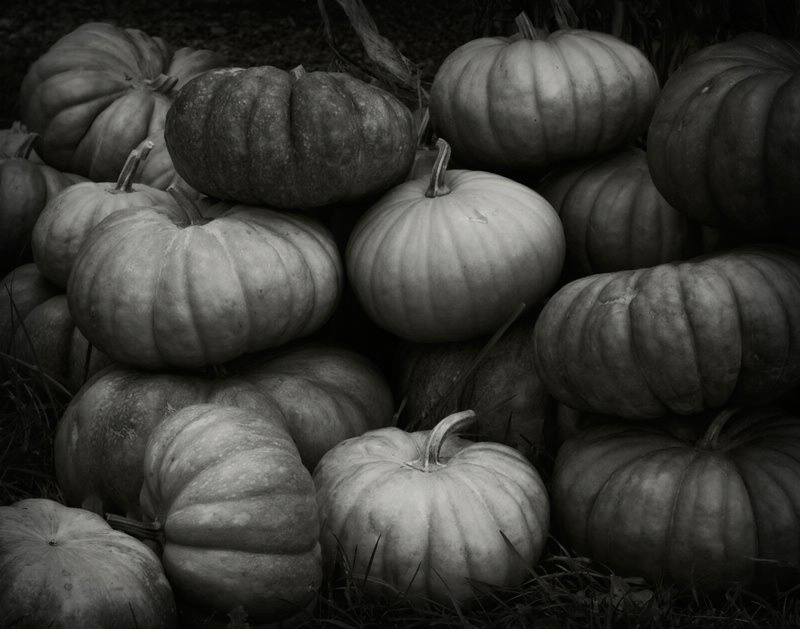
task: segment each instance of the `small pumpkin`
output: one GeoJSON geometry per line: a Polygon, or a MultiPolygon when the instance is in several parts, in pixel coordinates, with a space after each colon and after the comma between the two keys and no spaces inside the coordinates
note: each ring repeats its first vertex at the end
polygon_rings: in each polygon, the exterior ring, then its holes
{"type": "Polygon", "coordinates": [[[716,414],[676,418],[661,422],[639,422],[608,418],[591,422],[563,444],[557,454],[552,483],[552,496],[556,533],[578,553],[588,555],[623,576],[645,577],[656,583],[666,581],[706,589],[764,583],[767,577],[796,580],[800,562],[799,516],[800,512],[800,419],[773,408],[725,409],[716,414]]]}
{"type": "Polygon", "coordinates": [[[83,175],[94,181],[113,181],[119,174],[130,152],[149,135],[164,125],[165,116],[177,91],[194,75],[225,64],[225,59],[215,52],[184,47],[177,49],[161,38],[152,36],[138,29],[119,27],[108,23],[91,22],[82,24],[59,39],[29,67],[20,87],[20,106],[22,121],[41,138],[36,147],[44,161],[58,169],[83,175]]]}
{"type": "Polygon", "coordinates": [[[440,154],[429,179],[419,178],[399,184],[378,200],[357,222],[349,238],[345,255],[348,279],[360,304],[374,323],[399,337],[416,343],[462,341],[495,332],[515,311],[521,302],[531,306],[543,299],[558,280],[564,262],[565,246],[563,229],[554,208],[541,196],[529,188],[500,175],[481,171],[447,170],[450,151],[448,143],[439,139],[440,154]]]}
{"type": "Polygon", "coordinates": [[[546,303],[535,324],[534,349],[536,368],[552,396],[573,409],[632,418],[654,418],[672,413],[691,414],[728,405],[759,405],[775,400],[800,384],[800,253],[786,246],[743,246],[687,260],[640,269],[598,274],[578,279],[560,288],[546,303]]]}
{"type": "Polygon", "coordinates": [[[407,106],[389,92],[344,73],[319,71],[307,72],[301,66],[289,72],[269,65],[246,68],[228,68],[209,71],[186,84],[167,114],[164,136],[177,173],[196,189],[208,195],[247,204],[289,208],[321,207],[379,194],[404,178],[412,162],[415,150],[415,133],[412,115],[407,106]]]}
{"type": "Polygon", "coordinates": [[[520,37],[482,37],[463,44],[448,55],[437,70],[430,90],[430,108],[434,131],[452,145],[454,155],[464,167],[502,172],[542,169],[563,161],[596,155],[630,143],[646,131],[659,93],[656,70],[639,49],[610,34],[588,30],[564,28],[547,34],[535,29],[526,15],[522,14],[517,19],[520,37]]]}
{"type": "Polygon", "coordinates": [[[29,498],[0,508],[0,561],[3,577],[0,582],[0,617],[4,626],[12,627],[67,629],[78,627],[113,627],[121,629],[168,629],[178,626],[173,592],[157,555],[145,545],[128,535],[114,530],[98,515],[81,509],[71,508],[49,499],[29,498]]]}
{"type": "Polygon", "coordinates": [[[430,431],[407,432],[395,427],[382,428],[341,442],[324,455],[313,474],[322,529],[321,540],[323,558],[328,569],[338,562],[345,564],[354,581],[373,593],[404,592],[413,600],[431,600],[448,605],[465,604],[486,593],[480,588],[522,585],[541,554],[549,529],[549,497],[537,471],[516,449],[490,442],[474,443],[454,436],[474,419],[474,411],[462,411],[446,417],[430,431]]]}
{"type": "MultiPolygon", "coordinates": [[[[322,580],[319,522],[311,473],[304,466],[280,414],[268,415],[236,407],[213,404],[186,406],[163,421],[148,438],[143,464],[144,480],[141,497],[144,515],[162,546],[161,560],[179,605],[222,617],[238,608],[249,623],[277,622],[302,612],[314,598],[322,580]]],[[[127,529],[125,520],[112,518],[115,528],[127,529]]]]}

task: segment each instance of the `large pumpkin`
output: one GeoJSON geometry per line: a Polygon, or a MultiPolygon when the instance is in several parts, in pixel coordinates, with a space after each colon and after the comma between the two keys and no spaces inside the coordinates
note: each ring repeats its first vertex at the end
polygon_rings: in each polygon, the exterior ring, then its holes
{"type": "Polygon", "coordinates": [[[107,511],[138,516],[144,447],[150,433],[172,412],[193,404],[215,402],[273,413],[276,406],[282,412],[305,465],[312,470],[324,452],[343,439],[391,424],[394,405],[388,382],[371,361],[347,348],[325,344],[304,344],[249,356],[224,366],[216,375],[185,371],[148,372],[117,365],[100,372],[76,394],[60,419],[55,437],[55,459],[56,477],[68,504],[87,508],[101,513],[107,511]]]}
{"type": "Polygon", "coordinates": [[[20,87],[20,106],[23,122],[42,138],[37,148],[45,162],[61,170],[78,173],[95,181],[113,181],[119,174],[129,153],[151,133],[164,126],[165,115],[176,93],[188,79],[204,71],[224,65],[225,61],[218,53],[185,47],[176,49],[160,37],[153,37],[138,29],[122,28],[106,23],[85,23],[63,36],[29,67],[20,87]]]}
{"type": "Polygon", "coordinates": [[[549,529],[549,499],[542,480],[531,464],[514,448],[490,442],[475,443],[453,436],[475,418],[471,410],[447,416],[430,431],[407,432],[393,427],[371,431],[338,444],[325,455],[313,472],[322,530],[321,539],[323,557],[328,567],[335,569],[336,561],[346,566],[354,582],[373,592],[402,592],[414,600],[427,599],[451,606],[467,603],[485,594],[480,588],[520,585],[528,578],[543,549],[549,529]]]}
{"type": "Polygon", "coordinates": [[[318,207],[378,194],[404,178],[412,163],[415,151],[415,131],[411,111],[391,93],[344,73],[319,71],[305,72],[301,67],[289,72],[270,66],[231,68],[210,71],[187,84],[166,116],[165,139],[176,170],[191,186],[208,195],[254,205],[268,205],[283,208],[318,207]]]}
{"type": "Polygon", "coordinates": [[[800,559],[800,419],[775,409],[760,408],[722,411],[710,422],[708,417],[695,416],[660,422],[640,422],[611,419],[590,423],[562,445],[557,454],[552,484],[552,495],[556,534],[578,553],[588,555],[623,576],[647,577],[655,582],[672,581],[703,588],[744,585],[787,570],[795,581],[800,559]]]}
{"type": "Polygon", "coordinates": [[[343,282],[342,260],[328,229],[304,215],[256,207],[224,204],[206,208],[208,219],[184,196],[180,211],[162,204],[113,212],[90,232],[74,261],[66,292],[76,324],[90,342],[119,362],[157,370],[168,366],[197,367],[222,363],[245,353],[273,347],[314,332],[328,319],[338,302],[343,282]]]}
{"type": "Polygon", "coordinates": [[[99,515],[80,509],[70,508],[48,499],[30,498],[0,508],[0,564],[2,571],[0,582],[0,622],[4,627],[68,629],[79,627],[112,627],[120,629],[169,629],[177,626],[175,603],[171,587],[156,554],[146,546],[129,535],[113,530],[99,515]]]}
{"type": "Polygon", "coordinates": [[[430,94],[430,109],[434,130],[452,145],[454,155],[463,166],[501,172],[544,168],[555,163],[602,153],[631,142],[646,131],[659,91],[658,79],[654,68],[639,49],[609,34],[587,30],[564,29],[545,35],[533,28],[528,20],[520,17],[521,37],[481,37],[458,47],[443,61],[434,78],[430,94]]]}
{"type": "Polygon", "coordinates": [[[800,53],[797,42],[780,39],[764,33],[745,33],[725,42],[709,46],[691,56],[669,79],[664,86],[648,131],[648,162],[654,182],[668,202],[695,220],[714,226],[730,226],[753,238],[785,236],[787,229],[796,230],[800,223],[800,184],[796,175],[800,157],[800,124],[796,114],[800,88],[797,78],[800,73],[800,53]]]}
{"type": "Polygon", "coordinates": [[[523,303],[532,307],[545,297],[558,279],[563,265],[565,248],[563,228],[553,207],[535,191],[507,178],[487,171],[447,170],[449,146],[439,139],[441,151],[429,179],[419,178],[401,183],[383,196],[357,221],[348,241],[345,258],[349,281],[363,309],[377,325],[402,338],[416,342],[462,341],[495,332],[523,303]]]}
{"type": "Polygon", "coordinates": [[[203,403],[181,409],[162,422],[149,437],[143,462],[145,480],[141,495],[144,519],[153,522],[161,533],[162,561],[179,605],[192,608],[194,614],[226,617],[237,608],[251,624],[279,621],[302,611],[315,597],[322,580],[318,514],[311,474],[304,466],[280,414],[265,414],[230,406],[203,403]]]}
{"type": "Polygon", "coordinates": [[[776,399],[800,383],[800,253],[790,248],[764,245],[736,248],[678,263],[668,263],[649,268],[592,275],[566,284],[549,299],[536,322],[534,351],[537,368],[550,393],[561,402],[575,409],[633,418],[651,418],[673,413],[690,414],[731,404],[752,406],[776,399]]]}

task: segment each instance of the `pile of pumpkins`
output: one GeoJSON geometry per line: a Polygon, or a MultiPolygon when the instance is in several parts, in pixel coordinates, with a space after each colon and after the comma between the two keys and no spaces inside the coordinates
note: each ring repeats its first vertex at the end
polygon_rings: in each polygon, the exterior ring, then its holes
{"type": "Polygon", "coordinates": [[[30,364],[73,393],[54,435],[56,475],[66,504],[35,497],[0,508],[0,610],[13,626],[219,627],[235,616],[255,626],[282,626],[307,618],[321,584],[343,569],[372,593],[402,592],[412,600],[466,605],[496,587],[519,587],[529,578],[550,536],[622,574],[712,589],[795,575],[800,562],[800,422],[790,402],[800,382],[800,249],[793,232],[798,225],[800,141],[796,111],[800,57],[793,43],[755,32],[701,49],[660,87],[654,69],[640,50],[606,33],[566,29],[545,33],[520,15],[518,37],[482,37],[453,50],[435,75],[426,109],[415,112],[384,88],[345,73],[269,67],[232,68],[213,51],[178,48],[135,29],[90,22],[61,38],[30,67],[21,88],[22,123],[2,136],[0,211],[4,272],[0,323],[4,376],[30,364]],[[545,426],[558,420],[558,434],[549,464],[545,426]]]}

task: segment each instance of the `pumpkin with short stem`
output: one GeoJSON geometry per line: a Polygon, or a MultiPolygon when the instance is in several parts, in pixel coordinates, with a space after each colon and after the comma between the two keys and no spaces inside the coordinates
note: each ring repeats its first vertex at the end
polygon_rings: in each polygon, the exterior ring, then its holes
{"type": "Polygon", "coordinates": [[[558,290],[545,304],[535,326],[534,349],[536,368],[552,396],[573,409],[632,418],[652,418],[670,414],[691,414],[728,405],[759,405],[776,399],[800,384],[800,253],[786,246],[743,246],[687,260],[640,269],[592,275],[572,281],[558,290]]]}
{"type": "Polygon", "coordinates": [[[327,452],[313,472],[322,530],[321,541],[325,565],[332,570],[341,562],[355,582],[371,592],[403,592],[414,600],[428,599],[447,605],[465,604],[486,593],[483,588],[521,585],[530,575],[541,554],[549,529],[549,498],[539,474],[523,455],[509,446],[488,442],[474,443],[454,436],[474,419],[473,411],[461,411],[445,418],[429,431],[408,432],[394,427],[375,430],[342,442],[327,452]]]}
{"type": "Polygon", "coordinates": [[[594,419],[559,448],[551,486],[556,533],[574,550],[605,564],[622,576],[644,576],[654,582],[675,581],[682,585],[709,589],[762,582],[769,576],[795,579],[800,563],[800,538],[798,534],[800,507],[800,419],[775,408],[726,409],[718,414],[675,418],[657,422],[626,421],[614,418],[594,419]]]}
{"type": "Polygon", "coordinates": [[[370,360],[346,347],[324,343],[302,343],[247,356],[209,372],[171,370],[159,372],[144,371],[120,365],[110,366],[94,376],[71,400],[58,423],[54,444],[56,477],[67,504],[84,507],[100,513],[108,510],[138,518],[144,446],[150,433],[172,412],[192,404],[216,402],[273,413],[276,407],[284,415],[288,428],[306,466],[312,470],[323,453],[342,440],[391,423],[394,407],[391,390],[385,377],[370,360]]]}
{"type": "Polygon", "coordinates": [[[178,626],[173,591],[157,555],[145,545],[128,535],[114,530],[98,515],[81,509],[71,508],[49,499],[29,498],[0,508],[0,624],[7,627],[70,629],[78,627],[112,627],[120,629],[168,629],[178,626]]]}
{"type": "Polygon", "coordinates": [[[31,246],[34,260],[41,271],[48,279],[62,289],[66,288],[69,273],[79,250],[90,230],[107,216],[122,209],[152,205],[170,205],[176,203],[168,192],[136,182],[139,169],[153,147],[151,142],[131,152],[115,183],[109,182],[100,183],[92,182],[77,183],[64,189],[45,205],[34,226],[31,237],[31,246]]]}
{"type": "MultiPolygon", "coordinates": [[[[250,623],[279,621],[303,611],[315,597],[322,580],[318,514],[311,474],[304,466],[280,414],[267,414],[219,404],[204,404],[185,407],[164,420],[149,436],[143,461],[144,481],[141,496],[144,517],[163,546],[161,559],[179,605],[222,617],[239,607],[250,623]]],[[[115,527],[138,534],[138,525],[120,518],[109,518],[115,527]]]]}
{"type": "Polygon", "coordinates": [[[554,209],[544,198],[529,188],[495,173],[461,170],[446,170],[450,152],[448,143],[439,138],[440,153],[429,179],[419,178],[398,185],[378,200],[357,222],[349,238],[345,255],[348,279],[364,311],[378,326],[412,342],[462,341],[495,332],[523,302],[531,306],[543,299],[558,280],[563,265],[565,248],[563,228],[554,209]]]}
{"type": "Polygon", "coordinates": [[[523,14],[518,19],[521,37],[481,37],[458,47],[442,62],[433,80],[430,95],[430,110],[435,131],[452,145],[454,155],[464,167],[502,172],[542,169],[562,161],[596,155],[630,143],[646,131],[659,93],[657,73],[645,55],[637,48],[612,35],[595,31],[565,28],[546,35],[538,31],[523,14]]]}
{"type": "Polygon", "coordinates": [[[320,71],[306,72],[301,66],[289,72],[270,66],[230,68],[209,71],[189,82],[179,94],[166,116],[165,139],[176,170],[192,187],[205,194],[242,203],[287,208],[320,207],[376,195],[402,180],[411,166],[415,150],[415,132],[411,112],[405,104],[385,90],[344,73],[320,71]]]}
{"type": "Polygon", "coordinates": [[[797,79],[800,69],[800,53],[797,42],[762,33],[743,33],[727,41],[708,46],[690,56],[665,84],[650,124],[647,137],[648,163],[655,185],[669,203],[695,220],[713,226],[734,228],[750,239],[791,238],[800,224],[800,184],[796,175],[800,158],[800,126],[796,113],[800,90],[797,79]]]}
{"type": "Polygon", "coordinates": [[[338,302],[343,282],[343,263],[329,230],[303,214],[242,205],[218,204],[203,209],[183,195],[178,193],[179,207],[157,204],[115,212],[91,230],[74,261],[67,288],[69,306],[77,325],[86,338],[116,361],[149,369],[172,367],[194,368],[227,362],[243,354],[273,347],[313,333],[330,317],[338,302]]]}
{"type": "Polygon", "coordinates": [[[45,162],[59,169],[80,174],[94,181],[113,181],[119,174],[130,152],[149,135],[164,125],[166,113],[176,93],[189,79],[202,72],[225,64],[225,59],[215,52],[184,47],[176,49],[162,38],[151,36],[138,29],[118,27],[108,23],[91,22],[82,24],[59,39],[29,67],[20,87],[20,105],[22,120],[30,130],[42,136],[36,148],[45,162]]]}

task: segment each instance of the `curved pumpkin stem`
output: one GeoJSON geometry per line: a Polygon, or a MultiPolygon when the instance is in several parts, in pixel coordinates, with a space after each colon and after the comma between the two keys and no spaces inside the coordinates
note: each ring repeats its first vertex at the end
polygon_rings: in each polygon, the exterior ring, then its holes
{"type": "Polygon", "coordinates": [[[127,517],[114,514],[106,514],[105,519],[112,528],[130,535],[140,540],[148,540],[155,541],[163,545],[165,540],[165,536],[162,525],[157,522],[144,522],[132,519],[127,517]]]}
{"type": "Polygon", "coordinates": [[[129,193],[133,191],[133,184],[142,164],[150,152],[154,148],[154,144],[151,140],[146,140],[141,147],[131,151],[121,171],[115,186],[110,192],[115,193],[129,193]]]}
{"type": "Polygon", "coordinates": [[[179,81],[180,80],[176,77],[164,74],[160,74],[159,76],[146,82],[147,86],[154,91],[163,94],[167,94],[174,89],[179,81]]]}
{"type": "Polygon", "coordinates": [[[209,220],[203,217],[196,203],[190,199],[180,187],[174,184],[171,184],[165,189],[175,200],[178,206],[184,213],[188,221],[189,225],[201,225],[207,223],[209,220]]]}
{"type": "Polygon", "coordinates": [[[719,436],[722,430],[728,422],[740,409],[736,406],[722,411],[715,416],[702,438],[697,443],[697,447],[701,449],[712,450],[716,450],[718,447],[719,436]]]}
{"type": "Polygon", "coordinates": [[[444,196],[450,193],[450,189],[447,185],[445,179],[446,172],[451,153],[451,147],[443,138],[438,138],[436,144],[438,154],[432,170],[430,181],[425,196],[429,198],[444,196]]]}
{"type": "Polygon", "coordinates": [[[420,459],[407,464],[424,472],[434,471],[444,465],[440,460],[440,450],[445,440],[448,436],[462,431],[474,422],[476,414],[473,410],[465,410],[450,415],[441,420],[428,434],[420,459]]]}

